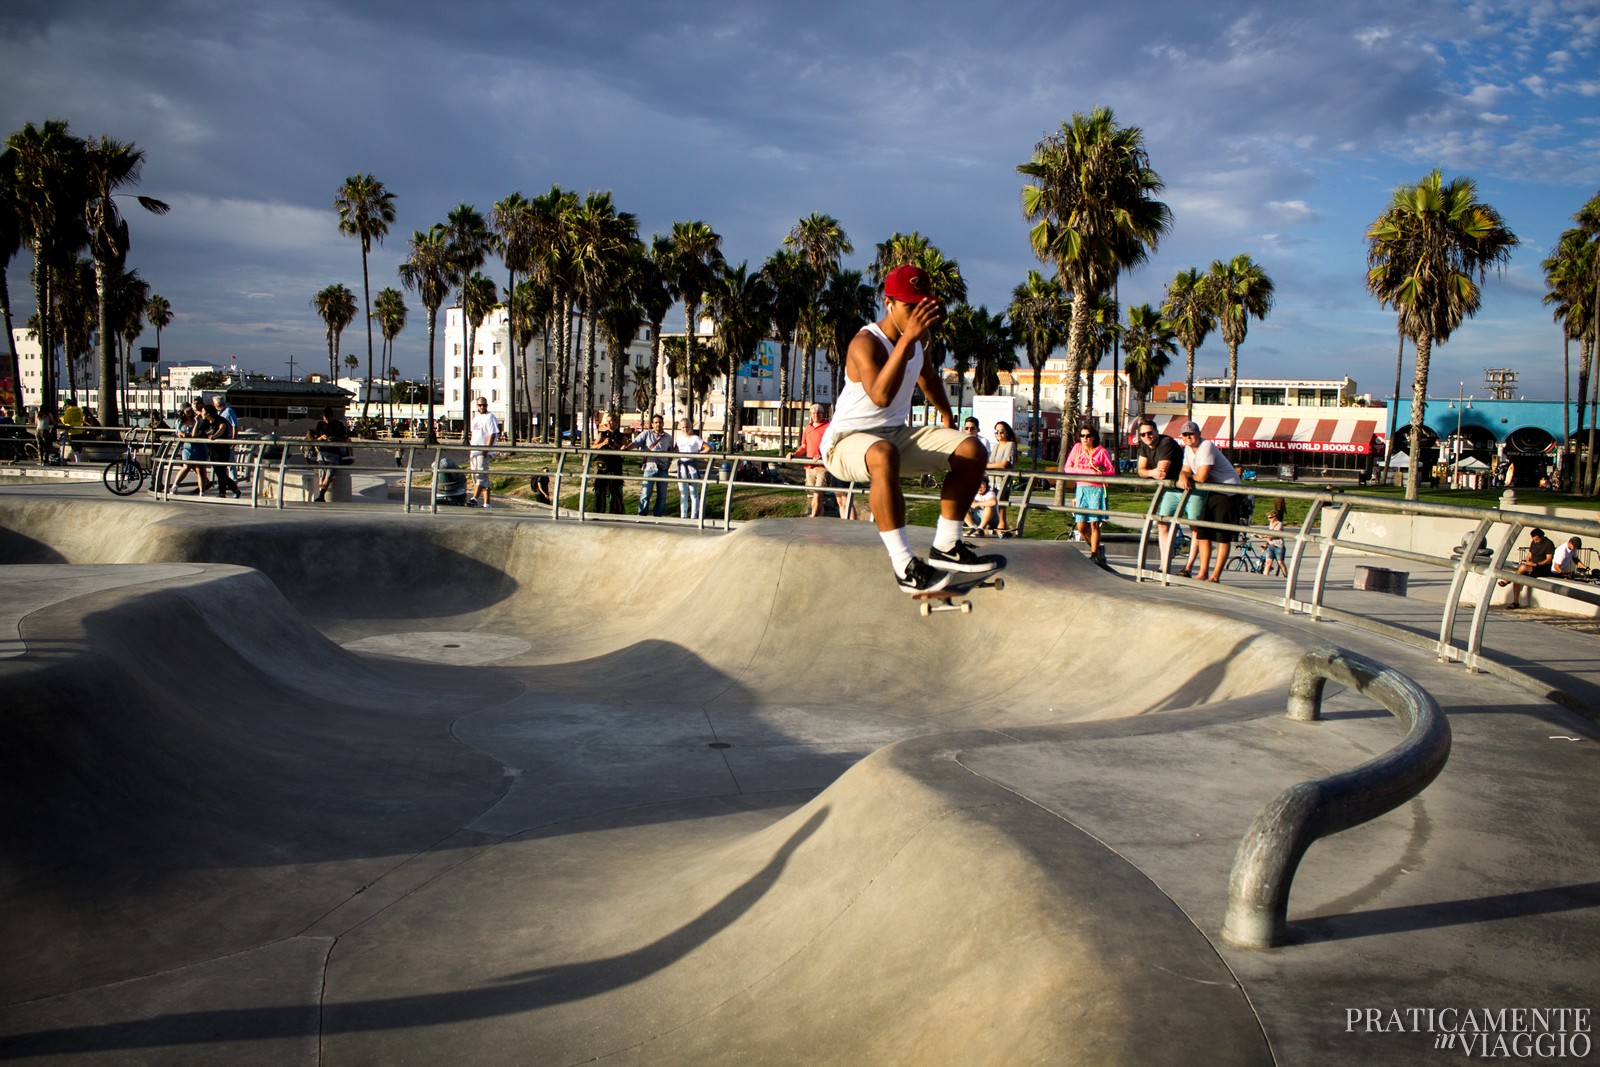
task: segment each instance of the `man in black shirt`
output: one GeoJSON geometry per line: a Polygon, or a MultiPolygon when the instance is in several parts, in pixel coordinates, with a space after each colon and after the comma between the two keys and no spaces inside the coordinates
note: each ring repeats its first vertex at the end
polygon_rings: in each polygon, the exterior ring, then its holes
{"type": "MultiPolygon", "coordinates": [[[[1138,477],[1175,482],[1182,467],[1183,449],[1174,439],[1160,433],[1152,420],[1144,419],[1138,423],[1139,442],[1136,452],[1138,477]]],[[[1174,489],[1158,489],[1161,496],[1157,503],[1157,515],[1171,516],[1176,513],[1180,493],[1174,489]]],[[[1169,559],[1171,551],[1172,527],[1169,522],[1157,522],[1162,563],[1169,559]]]]}

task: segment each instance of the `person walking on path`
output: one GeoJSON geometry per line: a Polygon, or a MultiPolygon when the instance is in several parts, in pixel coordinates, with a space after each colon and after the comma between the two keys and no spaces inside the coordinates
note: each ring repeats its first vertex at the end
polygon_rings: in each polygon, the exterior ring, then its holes
{"type": "MultiPolygon", "coordinates": [[[[1107,567],[1101,543],[1101,531],[1107,500],[1106,487],[1104,482],[1079,480],[1075,494],[1075,506],[1081,510],[1075,513],[1074,518],[1080,537],[1090,546],[1090,561],[1101,567],[1107,567]]],[[[1114,466],[1107,450],[1100,444],[1097,430],[1090,426],[1083,426],[1078,432],[1078,438],[1064,462],[1063,471],[1069,474],[1094,474],[1109,476],[1114,473],[1114,466]]]]}
{"type": "Polygon", "coordinates": [[[491,485],[489,467],[492,454],[489,450],[499,439],[501,435],[496,416],[488,410],[487,398],[480,396],[476,401],[476,410],[469,425],[470,443],[472,447],[469,458],[469,465],[474,474],[473,500],[486,509],[491,507],[491,485]]]}
{"type": "Polygon", "coordinates": [[[927,359],[922,342],[943,319],[943,308],[932,296],[929,275],[919,267],[908,265],[892,269],[884,280],[884,316],[862,328],[851,342],[845,358],[845,383],[820,449],[828,472],[843,482],[868,482],[871,511],[900,587],[909,593],[937,591],[950,582],[950,572],[982,573],[1004,566],[1003,556],[980,556],[961,540],[962,524],[984,476],[988,453],[981,439],[959,432],[938,372],[927,359]],[[912,552],[906,528],[906,506],[899,478],[946,469],[933,543],[926,562],[912,552]],[[926,401],[940,414],[942,426],[908,427],[913,393],[919,384],[926,401]]]}

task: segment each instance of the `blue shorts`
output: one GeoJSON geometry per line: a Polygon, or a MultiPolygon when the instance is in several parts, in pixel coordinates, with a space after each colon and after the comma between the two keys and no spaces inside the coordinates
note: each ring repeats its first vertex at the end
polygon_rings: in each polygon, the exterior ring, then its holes
{"type": "MultiPolygon", "coordinates": [[[[1096,509],[1103,511],[1106,507],[1106,491],[1104,487],[1079,485],[1076,489],[1075,498],[1075,505],[1080,508],[1096,509]]],[[[1074,523],[1102,523],[1105,517],[1100,514],[1080,513],[1074,512],[1074,523]]]]}
{"type": "MultiPolygon", "coordinates": [[[[1178,504],[1182,491],[1178,489],[1161,489],[1156,508],[1156,515],[1163,517],[1171,517],[1177,514],[1178,504]]],[[[1183,518],[1190,520],[1200,519],[1206,494],[1203,490],[1191,493],[1184,506],[1183,518]]]]}

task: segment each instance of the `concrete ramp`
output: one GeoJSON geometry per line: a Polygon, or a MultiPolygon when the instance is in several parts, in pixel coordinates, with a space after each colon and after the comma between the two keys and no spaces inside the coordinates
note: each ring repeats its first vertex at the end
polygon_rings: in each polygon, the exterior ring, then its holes
{"type": "Polygon", "coordinates": [[[1245,622],[1159,602],[1050,545],[1016,545],[1006,591],[977,591],[975,613],[922,619],[889,579],[878,539],[864,525],[763,522],[728,536],[464,517],[320,520],[113,505],[100,541],[90,504],[69,539],[50,540],[55,514],[0,510],[8,545],[47,545],[58,559],[0,569],[0,582],[37,582],[62,562],[95,565],[104,581],[28,607],[14,622],[23,653],[0,662],[8,743],[0,764],[5,810],[0,952],[20,961],[0,986],[0,1058],[38,1062],[287,1063],[828,1063],[1180,1062],[1202,1028],[1213,1062],[1270,1062],[1251,1006],[1207,938],[1134,865],[1057,814],[969,769],[935,736],[954,729],[999,737],[1029,724],[1182,713],[1201,704],[1256,716],[1281,692],[1297,644],[1245,622]],[[438,662],[437,648],[477,642],[462,666],[438,662]]]}

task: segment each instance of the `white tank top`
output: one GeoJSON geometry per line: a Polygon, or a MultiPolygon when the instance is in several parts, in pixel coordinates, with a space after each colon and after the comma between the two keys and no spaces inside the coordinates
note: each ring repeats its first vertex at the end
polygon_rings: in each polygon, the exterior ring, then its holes
{"type": "MultiPolygon", "coordinates": [[[[846,379],[835,406],[833,418],[820,446],[821,455],[826,456],[836,438],[846,432],[903,427],[910,418],[912,396],[923,367],[923,349],[920,341],[915,343],[899,388],[887,406],[880,407],[870,398],[861,382],[846,379]]],[[[863,326],[863,332],[870,332],[884,348],[887,355],[892,353],[894,347],[877,324],[873,323],[863,326]]]]}

